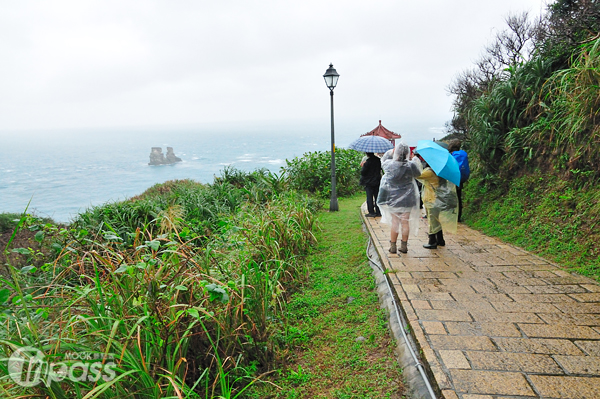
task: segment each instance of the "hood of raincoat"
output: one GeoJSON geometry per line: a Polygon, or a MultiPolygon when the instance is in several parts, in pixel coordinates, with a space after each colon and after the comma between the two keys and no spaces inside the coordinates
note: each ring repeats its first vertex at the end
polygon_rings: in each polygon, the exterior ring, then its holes
{"type": "Polygon", "coordinates": [[[396,146],[394,152],[393,159],[396,161],[408,161],[410,152],[410,148],[407,144],[403,142],[399,142],[396,146]]]}
{"type": "Polygon", "coordinates": [[[408,145],[403,142],[398,142],[392,154],[391,150],[386,153],[382,159],[382,168],[385,173],[384,178],[389,182],[396,185],[409,183],[413,178],[418,177],[422,170],[420,162],[417,158],[413,158],[413,161],[409,161],[410,149],[408,145]]]}

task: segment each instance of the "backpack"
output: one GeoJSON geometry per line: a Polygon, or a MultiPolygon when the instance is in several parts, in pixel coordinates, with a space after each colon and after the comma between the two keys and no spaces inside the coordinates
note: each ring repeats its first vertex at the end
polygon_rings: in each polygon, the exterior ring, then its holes
{"type": "Polygon", "coordinates": [[[459,150],[452,153],[452,155],[456,160],[459,166],[460,171],[461,175],[461,185],[468,180],[470,176],[470,171],[467,153],[463,150],[459,150]]]}

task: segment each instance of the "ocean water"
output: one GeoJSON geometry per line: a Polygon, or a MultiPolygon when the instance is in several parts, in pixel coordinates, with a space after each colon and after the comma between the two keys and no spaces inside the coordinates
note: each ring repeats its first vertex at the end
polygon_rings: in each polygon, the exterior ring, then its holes
{"type": "MultiPolygon", "coordinates": [[[[66,223],[88,208],[109,202],[123,200],[141,193],[154,184],[174,179],[191,179],[208,184],[228,165],[247,171],[263,167],[278,173],[287,159],[292,159],[309,151],[327,151],[330,147],[330,132],[317,132],[311,129],[282,132],[272,130],[185,130],[153,129],[149,130],[102,130],[0,133],[3,152],[0,164],[0,212],[22,213],[29,203],[29,210],[40,216],[50,217],[56,221],[66,223]],[[151,147],[161,147],[166,155],[166,146],[174,147],[174,153],[184,161],[172,165],[148,166],[151,147]]],[[[336,145],[344,147],[361,134],[336,134],[336,145]]]]}

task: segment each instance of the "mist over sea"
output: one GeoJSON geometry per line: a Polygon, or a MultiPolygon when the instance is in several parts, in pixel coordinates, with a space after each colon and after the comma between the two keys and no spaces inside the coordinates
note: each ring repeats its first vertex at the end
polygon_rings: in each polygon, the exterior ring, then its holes
{"type": "MultiPolygon", "coordinates": [[[[114,130],[79,130],[40,132],[1,132],[0,136],[3,152],[0,167],[0,212],[22,213],[31,199],[29,210],[39,216],[50,217],[58,222],[68,223],[79,213],[90,207],[126,199],[141,193],[155,184],[175,179],[190,179],[204,183],[211,183],[227,164],[247,172],[262,167],[278,173],[285,161],[312,151],[325,151],[330,149],[330,131],[308,129],[292,129],[284,132],[273,129],[237,129],[230,131],[219,129],[154,129],[114,130]],[[161,147],[166,155],[166,146],[174,147],[174,153],[184,161],[172,165],[148,166],[151,147],[161,147]]],[[[336,134],[336,146],[345,147],[363,133],[352,129],[344,129],[336,134]]],[[[424,138],[432,138],[428,133],[424,138]]]]}

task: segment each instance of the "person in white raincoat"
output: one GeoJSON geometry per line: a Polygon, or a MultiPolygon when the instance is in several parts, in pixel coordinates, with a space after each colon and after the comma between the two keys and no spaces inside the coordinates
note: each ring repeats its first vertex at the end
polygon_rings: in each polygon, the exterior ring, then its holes
{"type": "Polygon", "coordinates": [[[415,178],[422,174],[422,166],[420,160],[416,157],[410,159],[410,148],[403,142],[399,142],[394,149],[388,151],[382,158],[382,168],[385,174],[381,179],[377,203],[382,215],[381,223],[391,224],[390,253],[398,252],[407,253],[407,242],[410,233],[417,236],[420,216],[419,201],[419,193],[415,178]],[[397,248],[397,238],[401,233],[401,245],[397,248]]]}
{"type": "Polygon", "coordinates": [[[426,166],[421,174],[417,179],[423,183],[422,197],[423,203],[426,210],[429,226],[429,239],[428,244],[422,245],[428,249],[436,249],[438,245],[445,246],[443,231],[454,233],[457,231],[458,211],[458,201],[455,184],[447,180],[436,175],[434,171],[430,167],[426,166]]]}

